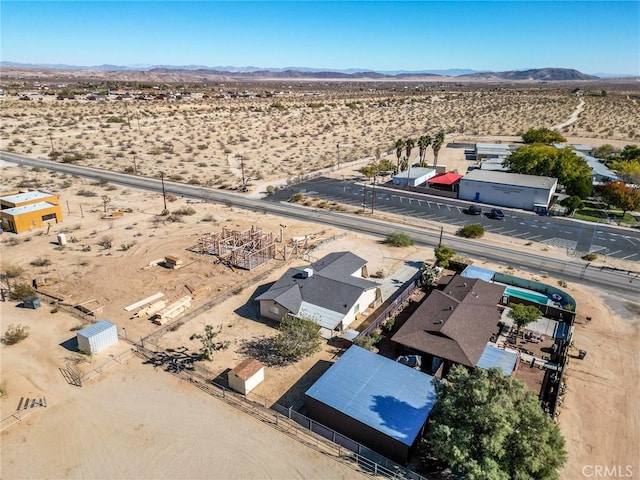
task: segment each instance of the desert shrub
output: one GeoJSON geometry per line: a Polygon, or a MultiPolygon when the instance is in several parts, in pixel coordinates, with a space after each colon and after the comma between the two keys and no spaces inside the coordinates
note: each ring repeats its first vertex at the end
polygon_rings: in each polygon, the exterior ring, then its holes
{"type": "Polygon", "coordinates": [[[468,224],[461,228],[457,231],[457,235],[466,238],[481,238],[484,234],[484,229],[482,225],[478,224],[468,224]]]}
{"type": "Polygon", "coordinates": [[[215,217],[211,214],[208,214],[204,216],[201,221],[204,222],[210,222],[215,223],[216,221],[215,217]]]}
{"type": "Polygon", "coordinates": [[[4,245],[11,246],[15,246],[20,244],[21,243],[20,239],[16,237],[11,236],[2,242],[4,245]]]}
{"type": "Polygon", "coordinates": [[[9,279],[12,279],[20,277],[24,272],[24,268],[18,265],[8,265],[7,267],[6,265],[4,272],[4,276],[9,279]]]}
{"type": "Polygon", "coordinates": [[[23,325],[11,324],[0,339],[1,342],[7,345],[11,345],[16,344],[25,339],[29,336],[29,326],[23,325]]]}
{"type": "Polygon", "coordinates": [[[409,235],[405,233],[401,232],[393,232],[384,239],[383,243],[397,247],[403,247],[410,246],[414,244],[414,239],[409,235]]]}
{"type": "Polygon", "coordinates": [[[6,396],[8,393],[7,383],[6,381],[2,381],[2,383],[0,383],[0,398],[6,396]]]}
{"type": "Polygon", "coordinates": [[[294,194],[293,194],[291,198],[291,201],[295,203],[301,202],[303,200],[304,196],[302,193],[298,192],[294,194]]]}
{"type": "Polygon", "coordinates": [[[43,257],[39,257],[30,262],[30,266],[31,265],[35,267],[42,267],[51,265],[51,260],[47,258],[43,257]]]}
{"type": "Polygon", "coordinates": [[[135,246],[137,242],[135,240],[133,241],[125,244],[121,244],[120,249],[122,251],[126,251],[135,246]]]}
{"type": "Polygon", "coordinates": [[[189,216],[194,215],[196,214],[196,210],[192,207],[188,206],[183,206],[173,212],[173,215],[178,216],[189,216]]]}
{"type": "Polygon", "coordinates": [[[24,283],[16,283],[11,286],[10,294],[9,295],[10,299],[14,300],[19,301],[26,297],[35,295],[35,291],[31,285],[24,283]]]}
{"type": "Polygon", "coordinates": [[[97,197],[98,195],[99,194],[92,190],[82,189],[78,191],[77,190],[76,195],[88,197],[97,197]]]}
{"type": "Polygon", "coordinates": [[[102,237],[98,243],[98,245],[103,247],[104,249],[108,249],[112,248],[113,237],[109,236],[110,235],[106,235],[102,237]]]}
{"type": "Polygon", "coordinates": [[[597,259],[598,257],[598,255],[596,253],[592,252],[590,253],[588,253],[583,256],[582,257],[583,260],[589,261],[593,261],[597,259]]]}

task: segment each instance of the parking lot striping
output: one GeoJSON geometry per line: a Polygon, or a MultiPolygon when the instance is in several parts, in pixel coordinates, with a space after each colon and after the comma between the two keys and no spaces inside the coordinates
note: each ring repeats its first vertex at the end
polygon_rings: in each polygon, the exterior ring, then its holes
{"type": "Polygon", "coordinates": [[[516,231],[514,228],[513,230],[509,230],[509,231],[502,232],[502,234],[508,234],[516,231]]]}
{"type": "Polygon", "coordinates": [[[523,232],[525,233],[520,233],[512,235],[510,236],[515,237],[517,238],[528,234],[531,232],[523,232]]]}
{"type": "Polygon", "coordinates": [[[524,266],[519,266],[517,267],[521,270],[528,270],[528,268],[524,266]]]}
{"type": "Polygon", "coordinates": [[[543,235],[534,235],[536,236],[528,237],[527,236],[527,240],[533,240],[538,238],[542,236],[543,235]]]}
{"type": "Polygon", "coordinates": [[[450,225],[461,225],[466,223],[466,221],[464,220],[459,220],[457,221],[449,222],[450,225]]]}
{"type": "Polygon", "coordinates": [[[632,254],[621,258],[625,260],[626,260],[632,257],[637,256],[638,256],[638,253],[633,253],[634,254],[632,254]]]}
{"type": "Polygon", "coordinates": [[[630,238],[626,236],[622,237],[624,238],[635,246],[636,244],[637,246],[636,242],[635,242],[630,238]]]}
{"type": "Polygon", "coordinates": [[[611,256],[615,256],[614,255],[621,252],[623,250],[619,250],[612,252],[607,255],[611,256]]]}
{"type": "Polygon", "coordinates": [[[438,208],[441,209],[442,208],[442,204],[438,203],[437,204],[438,208]]]}

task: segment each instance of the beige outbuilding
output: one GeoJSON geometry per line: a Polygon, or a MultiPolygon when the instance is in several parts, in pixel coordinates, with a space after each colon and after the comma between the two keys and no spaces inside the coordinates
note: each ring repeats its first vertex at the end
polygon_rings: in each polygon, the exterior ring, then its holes
{"type": "Polygon", "coordinates": [[[256,359],[247,359],[243,361],[228,373],[228,383],[231,388],[245,395],[251,391],[264,380],[264,365],[256,359]]]}

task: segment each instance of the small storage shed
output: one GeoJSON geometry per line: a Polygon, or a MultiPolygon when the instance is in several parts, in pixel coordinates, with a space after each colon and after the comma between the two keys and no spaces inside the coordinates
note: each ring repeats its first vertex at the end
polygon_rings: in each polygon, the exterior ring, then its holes
{"type": "Polygon", "coordinates": [[[94,354],[99,352],[118,342],[117,328],[115,324],[103,319],[77,332],[78,349],[86,354],[94,354]]]}
{"type": "Polygon", "coordinates": [[[264,381],[264,365],[256,359],[246,359],[228,373],[228,381],[231,388],[245,395],[251,391],[263,381],[264,381]]]}
{"type": "Polygon", "coordinates": [[[41,306],[41,302],[39,298],[35,296],[29,296],[23,298],[23,307],[25,308],[36,309],[40,307],[41,306]]]}

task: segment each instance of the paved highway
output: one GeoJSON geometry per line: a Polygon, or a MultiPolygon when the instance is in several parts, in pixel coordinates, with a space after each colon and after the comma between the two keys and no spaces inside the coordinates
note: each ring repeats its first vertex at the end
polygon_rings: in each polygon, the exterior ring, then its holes
{"type": "MultiPolygon", "coordinates": [[[[471,203],[447,198],[417,194],[378,186],[375,190],[374,208],[380,211],[442,223],[461,226],[470,223],[481,223],[486,231],[512,237],[544,243],[552,246],[564,248],[570,253],[580,252],[578,256],[588,252],[592,252],[632,261],[640,261],[640,232],[606,225],[575,221],[561,217],[543,216],[519,210],[502,209],[505,214],[504,221],[492,220],[486,215],[492,206],[482,206],[485,214],[478,216],[470,216],[464,212],[471,203]]],[[[300,191],[309,196],[360,207],[365,203],[367,211],[371,209],[373,190],[371,185],[366,186],[350,181],[342,181],[324,176],[292,186],[292,190],[284,190],[271,197],[272,202],[287,199],[294,191],[300,191]]]]}
{"type": "MultiPolygon", "coordinates": [[[[640,273],[628,271],[595,268],[581,261],[566,261],[547,258],[542,255],[523,252],[451,236],[446,238],[446,244],[461,253],[483,260],[509,266],[541,275],[549,274],[563,279],[569,282],[576,282],[598,287],[621,298],[636,301],[640,296],[640,273]]],[[[367,218],[320,210],[312,210],[296,205],[248,198],[240,194],[232,193],[165,181],[166,191],[176,195],[279,215],[299,220],[325,224],[349,230],[383,237],[394,231],[403,231],[412,236],[418,244],[428,246],[437,246],[440,234],[412,227],[395,225],[367,218]]],[[[161,183],[159,179],[143,177],[35,159],[0,151],[0,160],[53,170],[96,180],[104,180],[115,184],[157,192],[161,192],[161,183]]],[[[163,205],[159,205],[159,212],[163,205]]]]}

